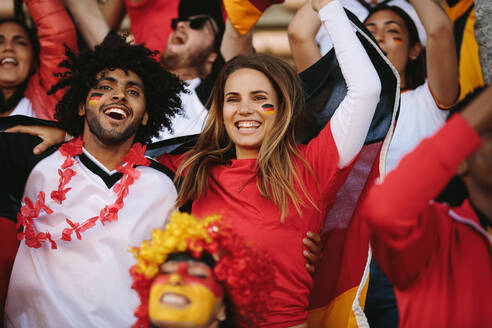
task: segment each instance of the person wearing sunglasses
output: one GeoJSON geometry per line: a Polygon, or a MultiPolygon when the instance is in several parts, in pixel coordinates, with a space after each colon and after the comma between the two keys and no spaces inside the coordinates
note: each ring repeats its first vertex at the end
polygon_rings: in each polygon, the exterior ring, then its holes
{"type": "Polygon", "coordinates": [[[194,30],[201,30],[208,21],[215,37],[218,33],[219,35],[218,27],[213,18],[207,15],[199,15],[192,17],[188,17],[182,18],[184,17],[173,18],[171,21],[171,29],[175,32],[178,26],[178,23],[182,22],[186,22],[188,23],[190,28],[194,30]]]}
{"type": "Polygon", "coordinates": [[[205,106],[217,76],[225,61],[220,51],[221,42],[225,29],[221,8],[218,1],[214,0],[201,1],[181,0],[178,9],[178,16],[170,21],[173,32],[169,36],[166,49],[161,56],[161,60],[165,68],[172,73],[176,74],[179,78],[187,82],[189,92],[181,95],[185,114],[177,117],[173,121],[173,131],[164,130],[154,141],[166,140],[172,138],[195,135],[200,133],[209,111],[205,106]]]}
{"type": "Polygon", "coordinates": [[[218,4],[215,13],[211,10],[206,10],[204,5],[196,5],[192,7],[187,6],[187,1],[180,1],[179,16],[171,20],[171,27],[173,31],[169,37],[166,49],[162,54],[161,59],[166,69],[176,74],[183,80],[188,81],[198,77],[202,79],[206,77],[210,72],[213,64],[219,55],[221,38],[224,31],[224,24],[221,16],[221,12],[218,4]]]}

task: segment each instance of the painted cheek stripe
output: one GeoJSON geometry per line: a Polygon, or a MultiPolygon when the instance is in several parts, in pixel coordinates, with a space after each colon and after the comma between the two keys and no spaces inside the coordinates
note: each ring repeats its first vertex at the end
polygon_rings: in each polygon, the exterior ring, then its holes
{"type": "Polygon", "coordinates": [[[275,109],[273,105],[271,104],[264,104],[261,106],[265,114],[270,115],[275,113],[275,109]]]}
{"type": "Polygon", "coordinates": [[[393,37],[393,41],[398,44],[402,43],[402,39],[400,38],[395,37],[394,39],[393,37]]]}
{"type": "Polygon", "coordinates": [[[88,101],[89,105],[97,105],[99,102],[102,95],[101,93],[92,93],[88,101]]]}

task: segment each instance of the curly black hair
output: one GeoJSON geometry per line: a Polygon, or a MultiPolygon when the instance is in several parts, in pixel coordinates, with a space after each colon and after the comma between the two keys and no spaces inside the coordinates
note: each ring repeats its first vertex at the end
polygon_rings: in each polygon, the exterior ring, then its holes
{"type": "Polygon", "coordinates": [[[183,82],[174,75],[168,72],[152,57],[156,54],[142,45],[131,45],[115,32],[110,32],[101,44],[95,47],[95,50],[88,50],[81,52],[78,56],[67,47],[66,52],[67,59],[60,63],[59,67],[69,69],[64,73],[58,73],[60,80],[49,90],[48,94],[52,94],[61,89],[69,87],[61,100],[57,103],[55,117],[59,122],[60,126],[73,136],[79,136],[83,133],[84,117],[78,116],[78,108],[80,104],[85,102],[90,89],[96,86],[98,74],[102,71],[120,69],[126,72],[131,71],[138,75],[143,80],[146,103],[146,111],[148,115],[148,122],[146,126],[140,126],[136,133],[135,142],[147,143],[164,127],[172,131],[172,124],[171,119],[177,114],[181,112],[182,106],[179,94],[185,91],[183,82]]]}

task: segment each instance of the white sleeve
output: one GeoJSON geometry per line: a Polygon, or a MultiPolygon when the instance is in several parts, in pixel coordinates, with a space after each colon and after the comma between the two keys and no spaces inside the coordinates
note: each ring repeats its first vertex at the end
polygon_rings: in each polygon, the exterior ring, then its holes
{"type": "MultiPolygon", "coordinates": [[[[345,8],[349,10],[362,22],[365,20],[369,12],[367,8],[357,1],[351,0],[340,0],[341,5],[345,8]]],[[[315,37],[315,39],[320,49],[321,56],[323,56],[329,52],[333,47],[332,42],[326,30],[327,29],[322,26],[321,25],[315,37]]]]}
{"type": "Polygon", "coordinates": [[[338,167],[341,168],[349,164],[359,152],[362,147],[369,129],[380,96],[381,84],[377,73],[351,25],[339,0],[334,0],[322,8],[319,12],[319,16],[329,34],[335,49],[335,53],[348,89],[347,94],[331,118],[331,130],[339,155],[338,167]]]}

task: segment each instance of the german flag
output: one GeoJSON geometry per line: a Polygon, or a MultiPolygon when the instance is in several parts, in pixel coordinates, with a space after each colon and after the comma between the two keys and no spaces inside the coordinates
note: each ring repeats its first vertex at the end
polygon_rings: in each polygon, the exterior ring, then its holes
{"type": "Polygon", "coordinates": [[[474,26],[476,18],[473,0],[445,0],[445,9],[453,24],[455,38],[457,50],[457,56],[459,63],[459,72],[461,93],[459,99],[461,99],[476,88],[484,84],[479,60],[478,47],[475,37],[474,30],[474,26]]]}
{"type": "Polygon", "coordinates": [[[93,106],[98,104],[102,96],[102,93],[92,93],[90,96],[88,101],[89,105],[93,106]]]}
{"type": "Polygon", "coordinates": [[[261,16],[264,11],[272,4],[281,3],[285,0],[222,0],[229,19],[231,23],[238,32],[243,35],[247,33],[256,23],[261,16]]]}
{"type": "Polygon", "coordinates": [[[263,110],[266,115],[270,115],[275,113],[275,109],[273,105],[271,104],[264,104],[261,106],[263,110]]]}
{"type": "MultiPolygon", "coordinates": [[[[345,11],[357,31],[357,35],[378,73],[382,87],[380,99],[364,145],[345,183],[337,194],[337,200],[325,219],[321,235],[324,243],[323,257],[314,277],[314,286],[311,293],[308,326],[317,328],[332,327],[342,328],[351,327],[367,327],[368,325],[363,311],[367,289],[371,256],[369,244],[369,231],[363,219],[359,214],[358,206],[364,198],[367,188],[377,177],[385,175],[385,156],[391,137],[400,100],[400,87],[398,73],[380,49],[371,34],[350,11],[345,11]]],[[[328,121],[346,95],[347,88],[333,49],[312,66],[300,74],[307,97],[309,116],[306,120],[306,125],[303,142],[307,142],[316,136],[328,121]]]]}

